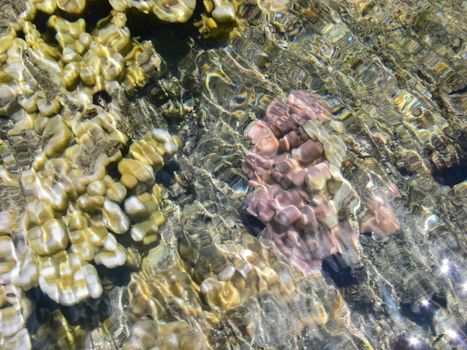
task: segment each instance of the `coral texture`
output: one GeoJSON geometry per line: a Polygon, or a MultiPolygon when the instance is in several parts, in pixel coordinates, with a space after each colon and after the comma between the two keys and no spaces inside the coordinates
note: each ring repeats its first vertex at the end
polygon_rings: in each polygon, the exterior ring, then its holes
{"type": "MultiPolygon", "coordinates": [[[[196,5],[196,0],[155,0],[143,1],[121,0],[111,0],[110,3],[115,10],[120,11],[126,11],[129,9],[135,9],[144,13],[151,13],[157,17],[161,21],[172,23],[184,23],[192,19],[196,5]]],[[[221,27],[225,24],[235,23],[237,19],[237,12],[238,4],[236,0],[207,0],[203,2],[203,11],[201,14],[201,19],[195,25],[203,35],[209,36],[218,32],[221,27]]]]}
{"type": "MultiPolygon", "coordinates": [[[[254,191],[246,197],[247,212],[257,218],[266,226],[262,234],[273,242],[287,258],[304,272],[321,267],[322,260],[326,257],[339,252],[343,252],[354,246],[359,229],[356,220],[356,212],[360,205],[360,198],[349,183],[342,175],[340,170],[346,151],[346,147],[338,133],[342,131],[342,125],[334,119],[323,99],[304,91],[292,91],[286,103],[276,100],[272,101],[266,110],[264,119],[252,122],[245,131],[248,138],[253,142],[254,146],[245,156],[242,166],[254,191]]],[[[390,204],[380,196],[374,196],[371,205],[372,217],[365,222],[364,227],[381,234],[397,231],[398,223],[390,204]]]]}
{"type": "MultiPolygon", "coordinates": [[[[196,206],[188,206],[184,215],[185,224],[172,225],[177,230],[183,227],[184,234],[180,240],[178,252],[171,246],[163,242],[157,247],[151,250],[144,260],[141,272],[134,273],[128,286],[129,302],[129,310],[135,322],[132,326],[130,335],[123,348],[129,350],[158,346],[163,349],[211,349],[206,337],[222,323],[228,314],[240,309],[244,305],[254,300],[257,295],[268,293],[287,297],[291,303],[298,294],[290,270],[286,263],[279,261],[278,257],[245,231],[236,229],[238,235],[243,240],[242,244],[232,244],[229,250],[218,246],[212,242],[210,234],[197,224],[206,219],[196,206]],[[199,249],[205,253],[197,256],[192,254],[199,249]],[[171,331],[171,340],[164,330],[171,331]]],[[[220,222],[207,225],[208,231],[214,228],[230,230],[221,220],[220,222]]],[[[307,316],[314,319],[320,319],[320,311],[312,309],[307,316]]],[[[309,320],[297,320],[296,327],[300,327],[301,323],[314,323],[309,320]]],[[[174,223],[178,222],[173,218],[169,218],[174,223]]]]}
{"type": "MultiPolygon", "coordinates": [[[[72,305],[91,297],[100,297],[103,290],[100,279],[92,262],[110,268],[129,264],[127,251],[115,237],[129,232],[134,241],[147,244],[155,241],[160,227],[166,220],[161,208],[163,191],[155,182],[155,174],[164,164],[164,160],[175,153],[178,147],[178,140],[163,129],[151,128],[140,139],[131,143],[121,128],[124,117],[109,94],[121,90],[123,86],[128,90],[142,85],[161,71],[163,64],[149,41],[140,43],[132,39],[122,12],[100,21],[90,33],[86,32],[86,24],[84,18],[71,23],[55,14],[47,20],[47,25],[54,30],[58,46],[51,44],[32,21],[38,10],[53,14],[56,9],[53,1],[33,2],[17,24],[24,34],[24,39],[16,35],[4,37],[0,46],[2,113],[8,114],[10,123],[6,135],[9,141],[27,135],[29,144],[23,152],[27,160],[22,164],[15,164],[16,160],[8,156],[9,148],[16,146],[10,142],[0,145],[3,158],[0,166],[2,185],[12,189],[20,188],[24,197],[24,208],[5,208],[0,211],[2,250],[0,281],[26,290],[38,285],[53,300],[64,305],[72,305]],[[28,149],[34,143],[35,149],[28,149]]],[[[77,1],[57,1],[58,8],[66,11],[77,13],[83,2],[77,1]],[[69,6],[79,6],[71,11],[69,6]]]]}
{"type": "Polygon", "coordinates": [[[0,37],[0,113],[8,117],[2,125],[2,140],[0,144],[0,189],[7,194],[6,205],[0,206],[0,287],[6,291],[0,300],[0,317],[4,326],[0,331],[0,342],[7,344],[23,344],[22,348],[30,347],[29,335],[25,327],[30,308],[23,291],[38,287],[54,301],[63,305],[73,305],[89,298],[99,298],[104,290],[95,265],[111,268],[126,265],[135,265],[137,258],[129,246],[137,243],[148,244],[158,239],[158,231],[166,220],[162,208],[163,190],[155,181],[155,173],[163,167],[165,160],[176,152],[180,142],[163,129],[141,126],[142,137],[135,136],[130,140],[125,131],[125,118],[117,103],[112,103],[112,98],[142,86],[150,79],[159,78],[164,70],[164,63],[149,41],[139,42],[133,39],[126,25],[126,14],[116,12],[94,24],[88,23],[82,18],[71,22],[61,11],[79,15],[86,6],[86,1],[29,1],[25,9],[0,37]],[[35,21],[40,11],[49,14],[46,25],[54,35],[54,39],[35,21]],[[118,238],[127,232],[132,240],[118,238]]]}
{"type": "Polygon", "coordinates": [[[167,0],[152,0],[143,2],[127,0],[111,0],[110,3],[115,10],[124,11],[130,8],[134,8],[145,13],[154,13],[161,21],[183,23],[189,20],[193,14],[196,4],[196,0],[177,0],[173,1],[167,0]]]}
{"type": "MultiPolygon", "coordinates": [[[[252,5],[262,10],[268,16],[283,12],[287,9],[288,4],[288,0],[259,0],[251,4],[243,0],[205,0],[198,3],[200,10],[200,18],[194,24],[202,35],[206,37],[214,37],[231,30],[234,26],[243,22],[239,8],[243,5],[247,6],[252,5]]],[[[153,14],[160,21],[171,23],[185,23],[199,18],[194,14],[197,4],[197,0],[149,0],[145,1],[123,0],[110,0],[111,5],[115,11],[124,12],[131,10],[136,10],[145,14],[153,14]]],[[[76,6],[69,6],[74,12],[80,7],[76,6]]],[[[80,2],[85,2],[85,0],[81,0],[80,2]]]]}
{"type": "Polygon", "coordinates": [[[31,302],[26,298],[22,289],[11,285],[0,285],[0,349],[26,349],[31,346],[27,330],[25,329],[27,320],[31,312],[31,302]]]}
{"type": "MultiPolygon", "coordinates": [[[[416,348],[451,349],[465,346],[465,273],[467,186],[465,179],[465,77],[464,12],[461,3],[442,0],[395,1],[373,0],[259,0],[197,1],[195,13],[189,0],[28,0],[1,0],[0,10],[0,349],[98,349],[231,348],[254,349],[382,349],[416,348]],[[328,162],[330,176],[322,190],[309,191],[305,180],[303,205],[314,209],[319,231],[335,239],[319,212],[315,197],[330,207],[338,203],[336,191],[342,175],[353,185],[348,199],[362,201],[355,215],[356,203],[336,209],[338,221],[350,223],[352,247],[360,223],[357,251],[339,242],[346,254],[333,254],[323,259],[322,270],[313,270],[321,262],[306,247],[307,259],[294,262],[311,273],[304,275],[285,262],[279,251],[303,256],[303,238],[310,237],[325,245],[330,241],[297,227],[298,220],[289,225],[298,233],[297,247],[274,236],[278,250],[269,239],[255,239],[242,226],[251,223],[260,232],[264,226],[248,217],[241,221],[243,198],[250,191],[239,168],[247,140],[241,133],[254,115],[260,115],[270,99],[300,88],[325,96],[334,117],[308,121],[301,127],[311,142],[299,152],[284,151],[265,142],[260,148],[266,161],[275,159],[274,153],[298,157],[296,170],[328,162]],[[184,149],[159,172],[179,140],[164,142],[165,116],[187,116],[169,125],[184,139],[184,149]],[[203,41],[190,27],[195,22],[203,36],[222,34],[237,25],[225,43],[203,41]],[[39,288],[64,301],[83,300],[77,305],[57,306],[39,288]],[[344,157],[328,154],[343,141],[348,149],[344,157]],[[187,24],[168,24],[162,16],[175,21],[188,17],[187,24]],[[306,150],[319,154],[321,144],[323,154],[312,162],[306,150]],[[88,286],[83,275],[99,279],[88,286]],[[177,41],[186,46],[186,53],[177,51],[177,41]],[[88,297],[100,289],[100,298],[88,297]],[[124,262],[116,271],[108,268],[124,262]],[[173,30],[183,36],[166,35],[173,30]],[[159,57],[152,44],[161,49],[159,57]]],[[[281,173],[275,184],[260,183],[272,176],[267,169],[250,181],[258,189],[293,190],[301,179],[281,173]]],[[[271,199],[285,221],[292,217],[277,198],[271,199]]],[[[281,228],[274,214],[269,227],[281,228]]]]}

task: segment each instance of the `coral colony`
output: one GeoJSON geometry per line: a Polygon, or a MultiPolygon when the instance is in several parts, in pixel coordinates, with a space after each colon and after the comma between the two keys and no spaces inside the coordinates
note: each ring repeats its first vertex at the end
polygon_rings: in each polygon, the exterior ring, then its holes
{"type": "MultiPolygon", "coordinates": [[[[333,118],[323,99],[304,91],[293,91],[285,103],[278,100],[272,101],[266,110],[264,119],[252,122],[245,131],[254,146],[246,155],[242,167],[249,179],[249,183],[255,190],[245,198],[248,213],[256,217],[266,226],[263,232],[264,237],[273,241],[281,252],[292,262],[304,272],[319,268],[323,259],[332,254],[345,251],[354,245],[359,229],[356,219],[356,212],[360,204],[360,199],[350,184],[342,175],[340,169],[342,160],[345,156],[346,148],[337,131],[343,128],[333,118]]],[[[374,196],[370,204],[372,215],[363,225],[363,229],[372,231],[379,235],[392,233],[398,229],[398,223],[394,213],[386,197],[382,194],[374,196]]]]}
{"type": "Polygon", "coordinates": [[[24,39],[16,36],[14,31],[0,42],[0,57],[2,73],[2,103],[15,125],[8,132],[9,137],[36,133],[46,141],[34,159],[30,169],[23,169],[21,175],[4,172],[2,177],[8,177],[10,186],[20,186],[26,194],[26,207],[23,215],[12,210],[1,212],[2,253],[1,282],[13,285],[7,292],[17,296],[9,301],[13,308],[0,318],[8,325],[5,335],[15,335],[24,325],[29,313],[29,303],[20,301],[25,297],[22,290],[37,286],[54,301],[64,305],[73,305],[89,297],[96,298],[101,296],[103,287],[92,262],[111,268],[124,265],[127,261],[127,251],[114,237],[128,232],[134,241],[148,243],[156,241],[159,228],[166,221],[161,209],[162,189],[155,182],[155,174],[164,164],[164,160],[176,152],[179,145],[178,140],[162,129],[151,129],[139,140],[132,142],[119,129],[120,111],[93,104],[93,95],[101,91],[115,91],[121,84],[129,88],[142,85],[149,75],[157,74],[163,64],[149,42],[139,43],[131,38],[129,31],[125,26],[126,17],[122,12],[98,24],[91,33],[87,33],[84,19],[70,22],[53,14],[47,24],[56,31],[57,47],[46,43],[32,21],[38,9],[52,14],[56,8],[75,13],[80,11],[82,1],[33,2],[17,24],[24,33],[24,39]],[[30,73],[28,67],[36,64],[45,70],[53,85],[46,90],[30,73]],[[107,168],[115,164],[117,171],[110,175],[107,168]],[[129,146],[128,154],[123,158],[121,150],[129,146]]]}

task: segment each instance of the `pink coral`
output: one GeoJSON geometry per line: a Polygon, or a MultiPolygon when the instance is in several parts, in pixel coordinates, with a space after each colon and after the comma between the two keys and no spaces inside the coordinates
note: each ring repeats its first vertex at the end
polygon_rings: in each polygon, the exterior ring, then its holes
{"type": "Polygon", "coordinates": [[[331,178],[329,164],[324,155],[324,145],[318,140],[311,139],[303,127],[309,121],[325,122],[331,120],[332,116],[325,102],[316,96],[304,91],[293,91],[289,97],[287,103],[275,100],[270,103],[263,120],[253,122],[246,128],[246,134],[254,144],[253,149],[246,154],[242,167],[249,180],[249,185],[256,189],[246,197],[247,212],[257,218],[266,226],[263,232],[264,237],[274,241],[279,250],[295,265],[305,272],[321,267],[322,260],[329,255],[343,251],[355,241],[357,231],[346,219],[338,220],[338,214],[326,185],[331,178]]]}
{"type": "MultiPolygon", "coordinates": [[[[276,100],[272,101],[267,108],[264,119],[252,122],[246,129],[246,134],[253,144],[253,148],[246,154],[241,168],[249,179],[249,185],[255,189],[245,198],[247,213],[259,219],[265,226],[261,236],[272,241],[285,257],[304,272],[320,268],[323,259],[333,254],[343,252],[355,245],[358,231],[356,212],[359,206],[360,199],[348,181],[344,179],[340,171],[341,163],[346,151],[345,144],[330,123],[332,116],[325,102],[319,97],[304,91],[292,91],[286,103],[276,100]]],[[[395,185],[387,184],[386,190],[378,189],[373,192],[368,207],[370,216],[361,225],[363,230],[372,232],[378,237],[394,232],[400,227],[390,202],[400,195],[395,185]]],[[[335,127],[337,121],[332,121],[335,127]]]]}

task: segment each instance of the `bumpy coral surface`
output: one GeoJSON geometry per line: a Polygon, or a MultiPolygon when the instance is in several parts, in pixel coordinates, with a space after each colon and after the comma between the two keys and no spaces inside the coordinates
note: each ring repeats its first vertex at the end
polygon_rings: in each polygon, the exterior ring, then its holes
{"type": "MultiPolygon", "coordinates": [[[[118,13],[124,13],[130,11],[136,11],[145,14],[149,14],[153,15],[155,20],[171,23],[183,23],[193,20],[197,0],[147,0],[143,1],[125,0],[108,0],[110,6],[118,13]]],[[[201,33],[208,36],[220,31],[223,26],[227,28],[236,23],[238,16],[237,14],[239,5],[243,1],[233,0],[204,0],[202,4],[201,20],[195,23],[201,33]]],[[[68,15],[83,15],[88,11],[91,5],[106,3],[104,0],[31,0],[32,8],[51,15],[58,11],[62,11],[68,15]]],[[[270,11],[276,11],[284,8],[283,1],[269,3],[268,1],[259,1],[259,5],[270,11]]]]}
{"type": "MultiPolygon", "coordinates": [[[[280,261],[276,255],[243,230],[237,233],[243,240],[243,244],[232,244],[230,251],[222,248],[213,243],[208,232],[199,231],[196,222],[205,219],[194,207],[188,207],[186,216],[191,212],[190,221],[184,226],[185,236],[181,240],[177,251],[164,242],[156,248],[152,249],[144,260],[141,272],[133,274],[128,287],[129,297],[129,311],[136,321],[132,326],[130,336],[123,346],[127,350],[143,348],[147,349],[158,346],[162,349],[208,349],[215,345],[207,340],[207,336],[228,319],[229,315],[239,310],[246,304],[254,302],[256,296],[269,293],[286,297],[289,302],[293,303],[298,294],[293,279],[292,272],[286,264],[280,261]],[[192,254],[199,248],[205,253],[196,257],[192,254]]],[[[326,311],[314,309],[303,311],[308,320],[297,318],[295,328],[301,328],[304,324],[327,323],[326,311]]],[[[220,222],[206,227],[228,230],[224,223],[220,222]]]]}
{"type": "Polygon", "coordinates": [[[139,42],[133,39],[126,25],[126,14],[116,12],[98,22],[94,28],[82,18],[75,20],[64,19],[61,10],[75,15],[83,12],[87,1],[46,1],[30,1],[23,13],[0,39],[0,113],[9,117],[2,125],[0,187],[7,194],[6,205],[0,206],[0,286],[5,292],[1,300],[1,344],[23,344],[22,348],[30,347],[28,332],[24,327],[30,312],[28,301],[23,291],[38,287],[54,301],[63,305],[73,305],[89,298],[99,298],[104,290],[95,266],[100,265],[109,268],[135,264],[136,258],[119,236],[127,234],[135,244],[148,244],[157,240],[159,230],[166,220],[162,208],[163,190],[155,181],[155,174],[176,151],[180,143],[166,131],[146,125],[140,129],[148,131],[130,141],[123,130],[125,117],[118,106],[112,102],[112,97],[142,86],[150,79],[158,78],[164,69],[164,63],[149,41],[139,42]],[[34,20],[39,11],[50,14],[46,24],[54,35],[52,39],[34,20]],[[13,157],[19,149],[21,157],[13,157]]]}
{"type": "Polygon", "coordinates": [[[10,188],[20,187],[25,198],[24,210],[5,209],[1,211],[2,256],[0,281],[25,289],[37,286],[53,300],[64,305],[73,305],[90,297],[95,298],[101,296],[103,289],[93,263],[110,268],[129,264],[127,251],[116,237],[128,232],[135,242],[150,243],[156,241],[159,227],[166,221],[161,207],[163,191],[155,182],[155,174],[164,164],[164,159],[175,153],[179,142],[165,130],[154,128],[146,132],[142,138],[132,143],[120,129],[123,119],[120,110],[110,102],[112,98],[109,94],[124,87],[130,89],[143,85],[149,77],[159,74],[163,64],[149,42],[139,43],[131,38],[129,30],[125,27],[126,17],[122,12],[101,20],[90,33],[86,32],[86,24],[83,18],[72,22],[53,14],[46,24],[55,31],[56,47],[39,31],[33,21],[38,10],[52,14],[57,8],[72,13],[79,13],[85,2],[73,1],[43,1],[32,3],[16,26],[24,32],[24,39],[15,36],[4,38],[1,47],[2,112],[10,115],[10,126],[6,133],[9,141],[26,134],[37,147],[28,156],[31,162],[18,170],[18,165],[4,157],[1,167],[2,184],[10,188]]]}
{"type": "MultiPolygon", "coordinates": [[[[196,0],[157,0],[143,1],[121,0],[111,0],[110,3],[115,10],[120,11],[126,11],[129,9],[135,9],[144,13],[150,13],[156,16],[156,18],[162,21],[172,23],[184,23],[192,19],[196,6],[196,0]]],[[[201,33],[205,35],[209,35],[216,32],[224,23],[235,23],[237,16],[237,9],[238,5],[236,0],[207,0],[203,2],[203,12],[201,15],[201,20],[195,23],[201,33]]]]}
{"type": "MultiPolygon", "coordinates": [[[[90,296],[95,298],[101,296],[102,288],[95,268],[87,262],[93,261],[109,268],[125,265],[127,258],[126,250],[117,242],[115,236],[130,232],[133,240],[146,242],[155,241],[159,226],[165,222],[161,209],[161,189],[155,182],[154,170],[162,166],[165,154],[173,154],[177,146],[171,135],[160,129],[154,129],[146,134],[144,138],[132,144],[128,156],[122,157],[120,149],[127,141],[111,123],[117,119],[97,107],[94,118],[74,123],[70,130],[65,124],[59,124],[64,132],[68,132],[70,136],[57,140],[62,134],[55,132],[47,145],[51,148],[55,140],[59,145],[51,154],[48,147],[35,159],[34,168],[22,174],[21,183],[29,195],[20,231],[28,244],[23,258],[32,259],[36,266],[39,285],[53,300],[66,305],[74,304],[90,296]],[[107,166],[116,164],[120,177],[115,178],[107,175],[107,166]]],[[[27,286],[35,285],[36,273],[30,271],[27,286]]],[[[25,269],[19,269],[18,276],[26,273],[25,269]]],[[[18,283],[24,278],[12,279],[18,283]]],[[[61,116],[56,116],[57,120],[61,120],[61,116]]]]}
{"type": "Polygon", "coordinates": [[[31,303],[25,296],[21,288],[16,287],[9,285],[0,285],[0,348],[5,349],[23,349],[31,347],[28,332],[26,329],[26,323],[31,311],[31,303]]]}
{"type": "MultiPolygon", "coordinates": [[[[247,212],[257,218],[266,226],[262,234],[273,241],[282,253],[305,272],[320,267],[322,260],[326,257],[339,252],[343,252],[354,245],[359,229],[356,220],[356,212],[360,204],[360,199],[349,183],[341,174],[340,168],[347,149],[338,134],[342,129],[342,125],[335,121],[324,101],[318,97],[304,91],[294,91],[290,95],[286,103],[276,100],[272,101],[266,111],[264,119],[252,122],[247,128],[245,132],[254,145],[253,149],[247,153],[243,162],[243,170],[250,180],[249,184],[254,187],[254,191],[246,198],[247,212]]],[[[365,222],[364,227],[379,234],[392,233],[398,229],[397,220],[389,203],[380,196],[374,196],[371,204],[372,218],[365,222]]]]}

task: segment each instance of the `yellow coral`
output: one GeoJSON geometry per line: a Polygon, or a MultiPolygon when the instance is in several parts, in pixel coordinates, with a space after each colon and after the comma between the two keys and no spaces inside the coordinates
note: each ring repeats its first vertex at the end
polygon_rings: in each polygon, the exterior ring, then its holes
{"type": "Polygon", "coordinates": [[[57,7],[66,12],[74,14],[78,14],[82,13],[85,8],[86,4],[86,0],[57,0],[57,7]]]}
{"type": "MultiPolygon", "coordinates": [[[[29,245],[37,256],[41,288],[53,299],[60,303],[73,304],[89,296],[95,297],[100,295],[100,282],[91,265],[84,263],[90,260],[110,268],[125,264],[127,257],[125,249],[118,244],[113,234],[123,234],[131,230],[131,237],[136,241],[151,242],[157,239],[157,232],[165,220],[160,208],[162,192],[159,186],[154,184],[154,171],[163,164],[163,156],[174,152],[177,148],[175,139],[163,130],[155,129],[147,133],[143,139],[134,143],[129,154],[141,159],[149,152],[151,156],[144,163],[132,158],[121,158],[121,153],[115,145],[122,145],[128,140],[119,133],[115,126],[117,117],[98,109],[97,115],[83,123],[72,123],[71,129],[61,124],[63,129],[50,133],[62,140],[64,129],[69,134],[65,141],[52,143],[56,147],[40,156],[41,165],[23,174],[22,183],[36,199],[29,202],[24,221],[29,245]],[[106,174],[106,165],[117,162],[122,175],[119,182],[106,174]],[[132,188],[149,186],[151,191],[127,198],[127,188],[132,188]],[[89,274],[90,280],[81,278],[84,268],[89,274]],[[105,146],[112,139],[112,148],[106,151],[105,146]],[[64,210],[68,212],[63,221],[59,216],[64,210]],[[70,139],[78,140],[75,145],[69,146],[70,139]],[[101,144],[100,148],[95,148],[96,142],[101,144]],[[84,164],[83,168],[76,168],[80,164],[84,164]],[[64,271],[60,266],[67,267],[64,271]]],[[[63,120],[54,116],[48,123],[63,120]]],[[[49,141],[44,150],[52,149],[49,141]]]]}
{"type": "MultiPolygon", "coordinates": [[[[99,297],[102,292],[100,281],[92,262],[111,268],[127,263],[127,251],[113,236],[129,233],[135,241],[147,244],[157,240],[159,228],[166,221],[161,206],[162,190],[155,183],[155,172],[163,166],[165,157],[171,155],[177,150],[179,142],[166,131],[158,129],[151,130],[140,140],[130,145],[127,157],[122,157],[122,149],[127,148],[128,137],[119,130],[120,114],[113,108],[107,111],[92,105],[92,94],[106,89],[113,84],[125,84],[129,88],[143,85],[150,74],[161,71],[163,63],[149,42],[139,43],[133,40],[127,27],[125,14],[117,12],[99,21],[92,32],[87,32],[85,19],[70,21],[56,15],[56,8],[72,14],[81,13],[86,6],[86,0],[34,0],[22,24],[24,39],[17,38],[14,29],[0,38],[0,63],[2,67],[0,78],[0,109],[7,111],[14,107],[14,127],[8,130],[8,135],[18,135],[24,132],[32,132],[42,139],[43,146],[37,150],[31,169],[22,171],[15,184],[22,186],[27,194],[25,215],[14,228],[8,212],[1,212],[0,250],[4,253],[0,262],[0,279],[9,281],[14,277],[18,284],[27,287],[38,284],[44,292],[57,302],[70,306],[89,297],[99,297]],[[37,10],[51,15],[47,23],[56,33],[57,47],[45,39],[32,21],[37,10]],[[39,62],[37,69],[48,77],[50,87],[42,88],[42,83],[35,80],[28,66],[39,62]],[[22,232],[27,246],[21,251],[17,251],[11,235],[14,229],[22,232]],[[125,199],[135,197],[143,207],[144,215],[133,215],[131,205],[125,199]],[[107,167],[115,164],[121,175],[112,177],[107,174],[107,167]],[[130,214],[124,211],[130,207],[130,214]]],[[[2,178],[9,181],[7,172],[2,172],[2,178]]]]}
{"type": "Polygon", "coordinates": [[[21,289],[10,285],[0,285],[0,347],[4,337],[8,339],[6,342],[11,344],[18,343],[22,343],[22,344],[30,347],[29,337],[25,328],[27,319],[31,311],[31,304],[25,297],[21,289]],[[25,330],[27,334],[23,334],[25,330]]]}

